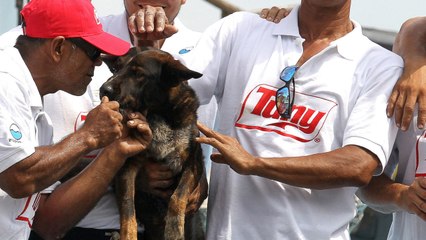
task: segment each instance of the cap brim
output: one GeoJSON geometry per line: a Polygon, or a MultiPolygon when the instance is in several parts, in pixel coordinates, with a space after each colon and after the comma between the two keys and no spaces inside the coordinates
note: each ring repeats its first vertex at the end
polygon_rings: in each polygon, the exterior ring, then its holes
{"type": "Polygon", "coordinates": [[[103,33],[95,35],[80,37],[99,49],[104,53],[116,56],[121,56],[125,54],[129,51],[130,47],[130,43],[127,42],[106,32],[103,32],[103,33]]]}

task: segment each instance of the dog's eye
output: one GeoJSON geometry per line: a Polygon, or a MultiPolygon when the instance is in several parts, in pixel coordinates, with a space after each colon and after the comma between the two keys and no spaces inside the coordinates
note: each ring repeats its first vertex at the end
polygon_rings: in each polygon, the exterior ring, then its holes
{"type": "Polygon", "coordinates": [[[113,67],[109,70],[114,74],[118,72],[118,69],[114,67],[113,67]]]}

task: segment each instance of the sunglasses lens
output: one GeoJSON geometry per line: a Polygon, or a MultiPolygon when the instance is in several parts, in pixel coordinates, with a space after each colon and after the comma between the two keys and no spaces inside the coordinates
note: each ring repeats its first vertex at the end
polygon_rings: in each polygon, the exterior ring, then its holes
{"type": "Polygon", "coordinates": [[[277,110],[281,117],[288,119],[291,117],[291,114],[293,106],[295,90],[294,87],[294,76],[298,68],[297,66],[291,66],[284,68],[280,75],[280,79],[285,82],[284,86],[277,90],[276,95],[276,106],[277,110]]]}
{"type": "Polygon", "coordinates": [[[100,56],[101,55],[101,51],[97,48],[89,43],[79,38],[69,38],[68,40],[75,44],[78,47],[83,50],[86,54],[93,62],[97,60],[100,56]]]}
{"type": "Polygon", "coordinates": [[[282,117],[286,118],[290,118],[290,114],[291,100],[292,99],[291,94],[288,87],[285,86],[277,90],[276,97],[276,105],[278,112],[282,117]]]}
{"type": "Polygon", "coordinates": [[[288,67],[284,68],[284,69],[281,74],[280,79],[286,82],[289,82],[293,77],[297,69],[297,67],[288,67]]]}
{"type": "Polygon", "coordinates": [[[101,54],[101,53],[97,48],[93,53],[89,55],[88,53],[90,59],[93,61],[97,60],[100,56],[101,54]]]}

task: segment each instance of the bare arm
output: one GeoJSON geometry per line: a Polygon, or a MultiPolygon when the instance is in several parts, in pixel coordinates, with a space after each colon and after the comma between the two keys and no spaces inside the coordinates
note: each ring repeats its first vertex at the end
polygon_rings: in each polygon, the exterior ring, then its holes
{"type": "Polygon", "coordinates": [[[374,154],[358,146],[347,146],[330,152],[298,157],[262,158],[253,156],[243,149],[236,139],[216,132],[208,128],[201,124],[198,124],[199,129],[205,136],[197,139],[198,142],[208,144],[217,149],[221,153],[211,154],[211,160],[217,163],[228,164],[235,171],[240,174],[249,175],[255,175],[271,179],[295,186],[317,189],[324,189],[348,186],[362,186],[367,184],[370,180],[379,163],[379,161],[374,154]]]}
{"type": "Polygon", "coordinates": [[[359,198],[373,208],[381,212],[388,213],[396,211],[406,211],[417,215],[421,218],[426,221],[426,179],[422,178],[416,178],[414,182],[410,185],[395,182],[384,174],[377,177],[374,177],[368,185],[359,189],[357,193],[359,198]]]}
{"type": "Polygon", "coordinates": [[[138,115],[137,120],[134,114],[133,121],[126,124],[130,128],[137,128],[140,133],[139,138],[123,137],[104,149],[94,161],[79,174],[73,178],[60,185],[49,195],[43,195],[34,220],[33,229],[44,239],[57,239],[62,236],[71,228],[76,224],[92,209],[107,190],[110,183],[127,158],[143,151],[150,142],[152,138],[152,134],[147,124],[142,115],[138,115]]]}
{"type": "Polygon", "coordinates": [[[419,17],[417,18],[409,19],[403,24],[398,34],[394,44],[393,51],[401,56],[404,60],[404,72],[395,86],[389,100],[387,112],[390,117],[394,115],[397,124],[403,131],[407,130],[412,118],[416,103],[418,103],[418,112],[419,110],[417,125],[418,128],[423,129],[426,125],[426,17],[419,17]]]}
{"type": "Polygon", "coordinates": [[[118,112],[118,102],[109,102],[106,98],[103,103],[89,113],[85,126],[73,134],[72,134],[57,144],[49,146],[37,147],[34,153],[18,163],[17,163],[0,173],[0,187],[11,196],[17,198],[25,197],[44,189],[60,179],[78,163],[78,159],[91,151],[105,146],[120,136],[122,127],[121,123],[122,117],[118,112]]]}

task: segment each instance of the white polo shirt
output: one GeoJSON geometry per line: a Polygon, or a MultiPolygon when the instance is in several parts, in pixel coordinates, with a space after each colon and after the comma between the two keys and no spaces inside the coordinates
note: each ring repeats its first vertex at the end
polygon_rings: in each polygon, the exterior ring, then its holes
{"type": "MultiPolygon", "coordinates": [[[[223,19],[206,30],[195,48],[183,57],[188,67],[203,73],[203,78],[191,80],[190,84],[196,91],[202,103],[208,102],[215,95],[219,103],[215,130],[235,137],[247,151],[254,155],[268,158],[302,156],[331,151],[347,145],[358,145],[373,152],[384,166],[389,156],[397,130],[394,123],[386,117],[385,111],[387,100],[394,85],[401,73],[403,64],[401,58],[367,39],[362,33],[360,25],[354,22],[355,29],[345,36],[333,42],[329,46],[300,67],[295,76],[295,104],[290,121],[280,119],[275,107],[275,91],[284,85],[278,76],[284,67],[296,64],[303,51],[302,44],[304,40],[299,34],[298,23],[298,6],[278,24],[268,22],[253,13],[236,13],[223,19]]],[[[207,229],[207,240],[290,239],[349,239],[348,223],[355,216],[354,187],[319,190],[297,187],[260,177],[239,175],[227,165],[213,163],[210,182],[207,229]]]]}
{"type": "MultiPolygon", "coordinates": [[[[426,177],[426,131],[417,128],[417,108],[411,124],[407,132],[399,131],[395,142],[394,149],[388,164],[385,169],[385,173],[391,178],[397,165],[397,169],[395,181],[402,184],[411,185],[416,177],[426,177]]],[[[405,211],[398,211],[393,213],[393,221],[388,236],[388,240],[421,240],[425,239],[426,233],[426,222],[415,214],[412,214],[405,211]]]]}
{"type": "MultiPolygon", "coordinates": [[[[11,47],[0,51],[0,162],[0,173],[34,153],[37,146],[48,145],[52,143],[53,128],[50,120],[46,113],[43,112],[41,97],[29,71],[16,48],[11,47]]],[[[33,195],[27,198],[17,199],[12,198],[0,188],[0,239],[13,239],[20,240],[28,238],[35,211],[38,206],[39,193],[33,195]]],[[[52,189],[46,189],[49,193],[52,189]]]]}

